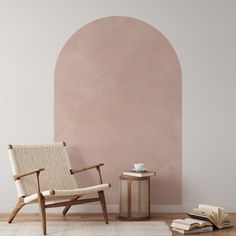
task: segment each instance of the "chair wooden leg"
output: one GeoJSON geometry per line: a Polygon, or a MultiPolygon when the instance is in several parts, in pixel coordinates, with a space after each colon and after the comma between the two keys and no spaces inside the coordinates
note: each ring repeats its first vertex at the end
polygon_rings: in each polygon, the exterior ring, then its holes
{"type": "Polygon", "coordinates": [[[106,224],[108,224],[108,216],[107,211],[105,198],[104,191],[100,191],[98,192],[99,196],[101,205],[103,213],[103,215],[105,219],[106,224]]]}
{"type": "Polygon", "coordinates": [[[17,214],[20,210],[25,204],[23,200],[23,198],[20,198],[17,203],[14,209],[9,217],[8,222],[9,223],[11,223],[17,214]]]}
{"type": "MultiPolygon", "coordinates": [[[[73,205],[68,205],[64,207],[63,211],[63,215],[67,215],[66,214],[71,207],[73,205]]],[[[79,196],[77,197],[70,200],[77,200],[81,197],[79,196]]]]}
{"type": "Polygon", "coordinates": [[[40,210],[41,220],[42,224],[43,234],[46,235],[46,215],[45,200],[44,196],[40,193],[41,194],[38,194],[39,210],[40,210]]]}

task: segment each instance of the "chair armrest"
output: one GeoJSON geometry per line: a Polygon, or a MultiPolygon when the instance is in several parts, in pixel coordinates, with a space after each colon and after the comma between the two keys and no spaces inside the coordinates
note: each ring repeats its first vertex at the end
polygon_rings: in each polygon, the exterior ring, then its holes
{"type": "Polygon", "coordinates": [[[101,184],[103,183],[102,178],[100,167],[101,166],[105,165],[102,163],[99,164],[87,167],[80,169],[73,169],[75,170],[71,169],[70,172],[72,174],[81,172],[91,169],[96,168],[98,172],[100,183],[101,184]]]}
{"type": "Polygon", "coordinates": [[[13,176],[15,181],[18,180],[23,177],[26,176],[34,174],[37,174],[37,176],[40,172],[46,170],[43,168],[39,168],[41,169],[36,169],[36,170],[21,174],[15,175],[13,176]]]}
{"type": "Polygon", "coordinates": [[[70,169],[70,173],[73,174],[81,172],[86,171],[90,169],[96,168],[100,168],[98,167],[105,165],[102,163],[99,164],[87,167],[80,169],[70,169]]]}

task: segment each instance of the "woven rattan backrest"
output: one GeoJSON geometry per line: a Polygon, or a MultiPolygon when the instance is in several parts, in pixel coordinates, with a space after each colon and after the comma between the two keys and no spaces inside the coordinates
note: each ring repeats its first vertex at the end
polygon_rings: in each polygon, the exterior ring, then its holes
{"type": "MultiPolygon", "coordinates": [[[[21,174],[41,168],[43,168],[46,170],[41,172],[40,177],[40,183],[41,191],[50,190],[66,190],[78,188],[73,175],[70,174],[70,162],[65,148],[63,143],[54,143],[56,144],[42,145],[11,145],[9,151],[13,175],[17,174],[21,174]]],[[[19,197],[24,196],[30,195],[36,193],[36,177],[37,176],[33,175],[23,177],[19,180],[16,181],[17,190],[19,197]]]]}

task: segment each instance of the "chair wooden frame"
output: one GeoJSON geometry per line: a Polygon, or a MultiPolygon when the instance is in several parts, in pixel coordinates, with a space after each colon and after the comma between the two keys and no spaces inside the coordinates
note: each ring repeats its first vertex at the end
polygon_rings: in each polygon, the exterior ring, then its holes
{"type": "MultiPolygon", "coordinates": [[[[108,217],[105,197],[104,192],[105,191],[98,191],[98,197],[96,198],[92,198],[80,199],[79,200],[80,196],[74,196],[76,197],[69,199],[71,200],[61,201],[56,203],[52,203],[46,204],[45,197],[42,195],[40,187],[40,173],[45,170],[42,168],[39,169],[30,171],[30,172],[25,173],[18,175],[14,175],[13,177],[15,181],[25,177],[26,176],[31,175],[35,175],[36,177],[37,195],[39,207],[39,211],[41,218],[43,233],[45,236],[46,234],[46,208],[63,207],[64,207],[62,214],[65,215],[71,207],[72,205],[76,205],[94,202],[100,201],[101,206],[103,214],[105,221],[106,224],[108,224],[108,217]]],[[[101,170],[99,168],[105,164],[101,163],[100,164],[89,166],[82,169],[71,169],[69,170],[72,175],[78,173],[92,169],[96,169],[98,173],[99,179],[100,184],[103,184],[101,170]]],[[[24,196],[20,197],[14,209],[10,215],[7,223],[11,223],[17,214],[26,203],[24,203],[24,196]]],[[[53,190],[50,192],[52,196],[56,193],[53,190]]],[[[12,145],[9,145],[9,149],[12,149],[12,145]]],[[[108,187],[111,187],[110,183],[108,187]]],[[[63,142],[63,143],[65,147],[65,143],[63,142]]]]}

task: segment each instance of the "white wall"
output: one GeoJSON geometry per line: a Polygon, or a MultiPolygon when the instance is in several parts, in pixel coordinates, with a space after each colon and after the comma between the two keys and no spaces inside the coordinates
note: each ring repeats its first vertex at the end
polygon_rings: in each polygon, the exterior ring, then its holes
{"type": "MultiPolygon", "coordinates": [[[[7,151],[7,143],[48,143],[53,142],[53,81],[55,62],[62,47],[69,37],[83,25],[98,18],[106,16],[119,15],[135,17],[151,24],[161,31],[173,45],[179,57],[182,69],[183,87],[183,204],[179,206],[153,206],[152,210],[169,211],[184,211],[200,203],[209,203],[224,206],[228,210],[236,212],[236,188],[233,183],[236,178],[236,127],[235,123],[236,119],[236,45],[236,0],[182,0],[178,1],[164,0],[101,0],[97,1],[87,0],[52,0],[48,1],[24,0],[0,0],[0,148],[0,184],[2,190],[0,197],[0,212],[9,212],[15,204],[17,198],[9,163],[7,151]]],[[[117,206],[109,206],[110,211],[117,210],[117,206]]]]}

